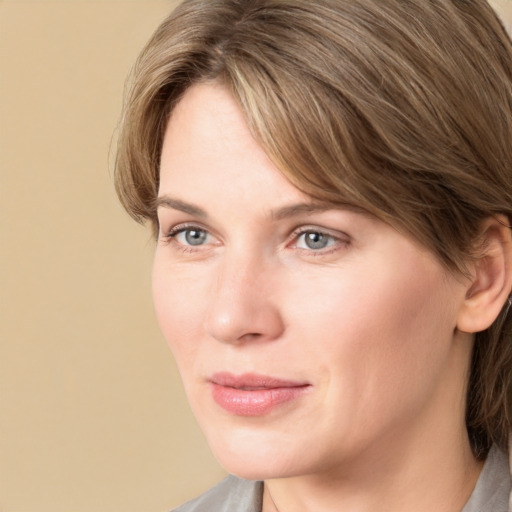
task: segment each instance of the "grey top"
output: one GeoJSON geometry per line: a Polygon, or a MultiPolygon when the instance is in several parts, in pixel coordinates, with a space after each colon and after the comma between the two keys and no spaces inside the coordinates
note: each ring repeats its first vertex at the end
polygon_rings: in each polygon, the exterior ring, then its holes
{"type": "Polygon", "coordinates": [[[508,461],[505,454],[494,446],[489,453],[482,471],[474,490],[465,506],[461,512],[509,512],[509,496],[511,489],[511,480],[509,472],[508,461]]]}
{"type": "Polygon", "coordinates": [[[180,506],[171,512],[261,512],[262,506],[263,482],[244,480],[230,475],[214,487],[200,496],[180,506]]]}
{"type": "MultiPolygon", "coordinates": [[[[243,480],[233,476],[229,476],[215,487],[193,500],[188,502],[174,510],[173,512],[261,512],[262,504],[263,482],[243,480]]],[[[508,507],[508,502],[511,485],[507,459],[506,455],[494,447],[490,452],[473,493],[461,512],[511,512],[508,507]]]]}

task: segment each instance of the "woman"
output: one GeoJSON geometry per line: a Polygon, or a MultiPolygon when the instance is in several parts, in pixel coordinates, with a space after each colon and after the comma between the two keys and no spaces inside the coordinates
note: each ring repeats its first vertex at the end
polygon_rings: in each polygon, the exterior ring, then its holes
{"type": "Polygon", "coordinates": [[[217,459],[233,476],[179,511],[388,511],[505,512],[510,488],[506,457],[510,418],[512,250],[512,43],[490,7],[482,0],[187,0],[159,28],[138,59],[127,103],[118,153],[117,184],[121,201],[134,219],[151,221],[157,238],[153,287],[158,320],[179,366],[190,403],[217,459]]]}

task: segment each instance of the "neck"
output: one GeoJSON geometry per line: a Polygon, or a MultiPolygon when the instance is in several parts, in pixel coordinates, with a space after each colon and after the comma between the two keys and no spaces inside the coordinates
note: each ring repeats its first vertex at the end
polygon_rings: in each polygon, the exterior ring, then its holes
{"type": "Polygon", "coordinates": [[[413,448],[391,454],[382,453],[379,457],[368,457],[366,461],[360,456],[357,462],[348,462],[349,470],[327,471],[325,473],[265,481],[262,512],[331,512],[335,510],[346,510],[352,512],[373,512],[377,510],[384,512],[432,512],[460,512],[469,498],[484,464],[476,460],[471,453],[469,442],[463,442],[459,439],[457,450],[453,445],[434,454],[430,445],[425,443],[425,451],[420,454],[413,448]]]}

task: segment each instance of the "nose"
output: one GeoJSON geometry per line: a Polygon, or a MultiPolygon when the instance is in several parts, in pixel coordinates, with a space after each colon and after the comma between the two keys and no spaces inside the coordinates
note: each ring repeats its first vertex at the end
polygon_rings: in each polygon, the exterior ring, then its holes
{"type": "Polygon", "coordinates": [[[284,324],[277,297],[275,273],[265,267],[262,261],[244,259],[235,261],[231,260],[222,263],[218,269],[210,298],[210,305],[205,322],[206,331],[212,338],[224,343],[239,343],[251,341],[271,341],[280,337],[284,330],[284,324]]]}

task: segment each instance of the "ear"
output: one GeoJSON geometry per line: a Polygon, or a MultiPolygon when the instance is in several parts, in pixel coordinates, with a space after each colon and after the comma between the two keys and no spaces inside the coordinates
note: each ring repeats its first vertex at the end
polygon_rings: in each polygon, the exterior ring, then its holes
{"type": "Polygon", "coordinates": [[[472,274],[462,306],[459,311],[457,327],[461,332],[474,333],[486,330],[495,321],[503,307],[510,299],[512,284],[512,233],[508,219],[502,215],[486,219],[482,225],[481,234],[477,241],[480,253],[474,263],[472,269],[472,274]]]}

